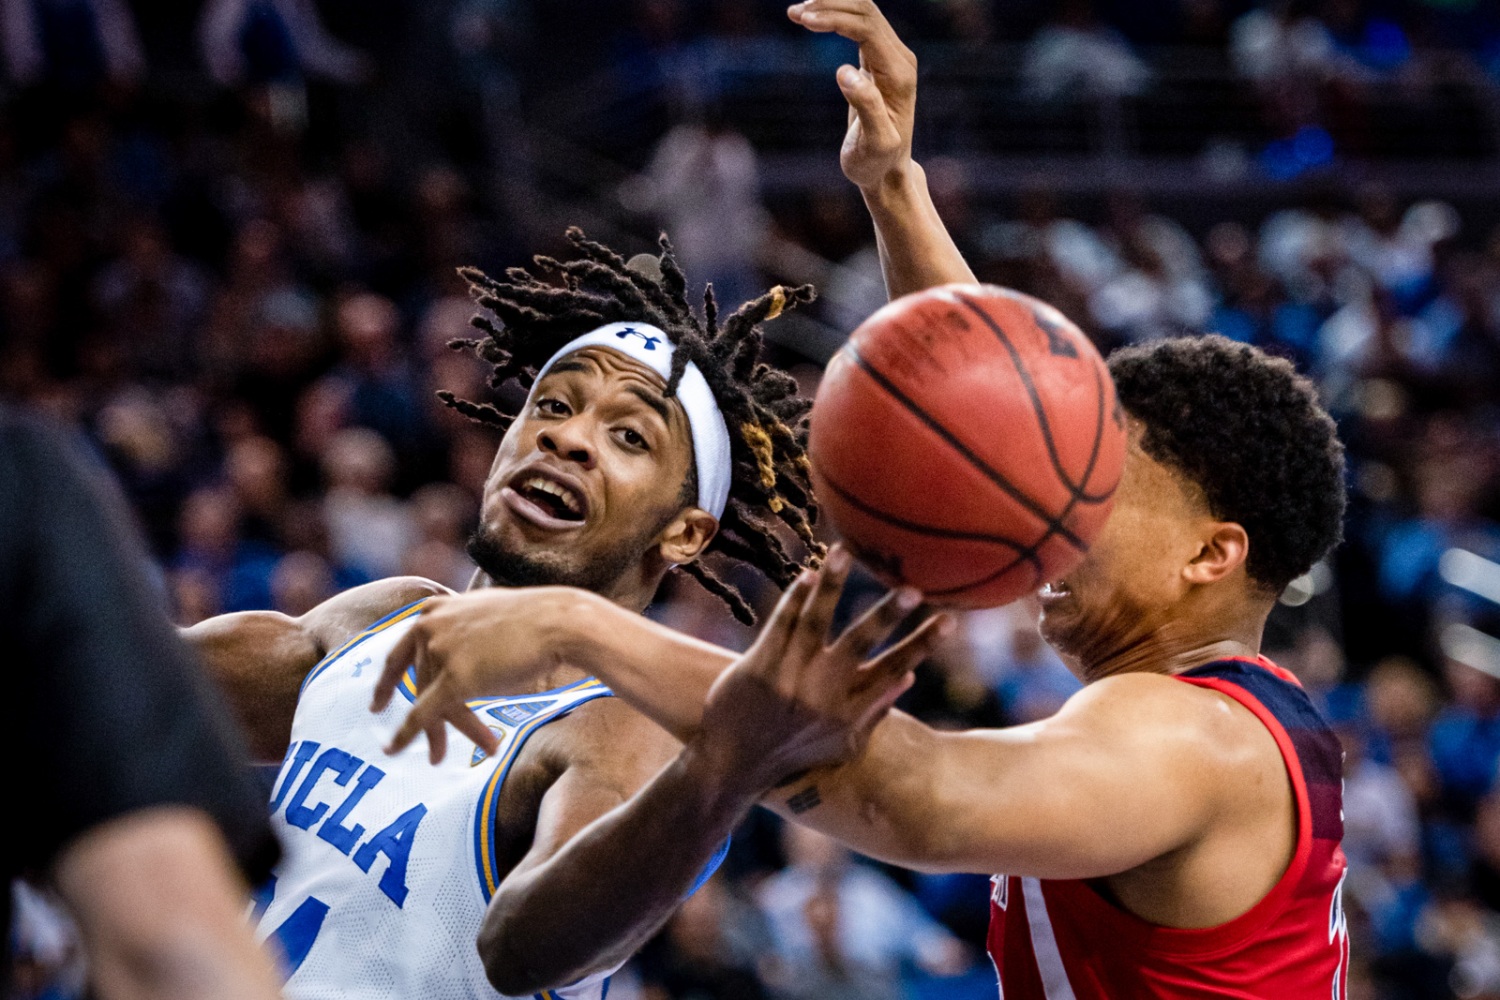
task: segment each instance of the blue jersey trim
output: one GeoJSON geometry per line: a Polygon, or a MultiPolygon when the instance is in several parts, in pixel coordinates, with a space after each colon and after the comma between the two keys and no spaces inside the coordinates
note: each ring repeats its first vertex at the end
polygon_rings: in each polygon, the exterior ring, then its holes
{"type": "MultiPolygon", "coordinates": [[[[496,706],[506,702],[536,700],[555,696],[566,693],[584,685],[601,683],[594,678],[585,678],[561,687],[539,692],[471,700],[465,703],[471,708],[476,710],[496,706]]],[[[415,665],[410,665],[397,688],[409,702],[415,702],[417,698],[415,665]]]]}
{"type": "MultiPolygon", "coordinates": [[[[601,697],[613,696],[613,692],[594,678],[587,678],[552,691],[523,696],[529,699],[565,693],[587,685],[597,685],[597,690],[562,708],[542,713],[519,727],[504,755],[497,761],[478,803],[474,827],[474,845],[476,873],[484,901],[487,905],[499,887],[500,880],[492,825],[494,811],[498,804],[498,793],[522,748],[531,735],[543,725],[567,715],[580,706],[601,697]]],[[[494,704],[508,699],[487,700],[483,704],[494,704]]]]}
{"type": "Polygon", "coordinates": [[[345,653],[405,615],[412,613],[431,598],[423,598],[395,610],[368,626],[324,657],[309,673],[299,689],[299,696],[314,679],[345,653]]]}
{"type": "Polygon", "coordinates": [[[684,896],[684,900],[692,896],[716,873],[728,855],[732,842],[732,835],[722,843],[700,873],[691,887],[684,896]]]}

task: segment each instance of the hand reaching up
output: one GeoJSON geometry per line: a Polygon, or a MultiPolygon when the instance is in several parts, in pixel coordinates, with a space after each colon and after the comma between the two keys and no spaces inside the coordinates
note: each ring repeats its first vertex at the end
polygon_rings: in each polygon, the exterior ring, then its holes
{"type": "Polygon", "coordinates": [[[917,61],[872,0],[807,0],[789,8],[788,17],[813,32],[834,32],[859,44],[860,66],[843,65],[837,72],[837,82],[850,107],[848,127],[840,155],[841,168],[849,179],[864,190],[899,177],[910,163],[916,97],[917,61]]]}

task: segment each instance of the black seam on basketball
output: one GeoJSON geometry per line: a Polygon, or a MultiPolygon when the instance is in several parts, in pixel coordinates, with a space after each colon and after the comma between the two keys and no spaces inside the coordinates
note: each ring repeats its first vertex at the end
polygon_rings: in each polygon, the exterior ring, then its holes
{"type": "Polygon", "coordinates": [[[842,499],[866,515],[906,531],[945,539],[1001,545],[1011,548],[1018,553],[1017,559],[1028,558],[1040,569],[1040,562],[1035,558],[1034,549],[1010,538],[986,533],[962,531],[917,523],[886,512],[861,499],[836,482],[823,468],[817,471],[827,486],[842,499]]]}
{"type": "MultiPolygon", "coordinates": [[[[1104,400],[1102,374],[1102,361],[1094,366],[1096,385],[1097,412],[1096,417],[1096,435],[1089,459],[1086,465],[1083,478],[1080,485],[1086,486],[1096,465],[1102,441],[1104,414],[1104,400]]],[[[1059,522],[1065,522],[1080,501],[1080,496],[1075,490],[1058,516],[1059,522]]],[[[1044,536],[1037,544],[1043,544],[1048,536],[1044,536]]],[[[1113,488],[1108,495],[1112,496],[1113,488]]]]}
{"type": "Polygon", "coordinates": [[[876,368],[862,357],[851,339],[843,349],[854,362],[875,381],[878,386],[921,421],[974,467],[1046,525],[1047,530],[1042,539],[1058,534],[1080,551],[1086,551],[1087,545],[1061,522],[984,461],[934,418],[923,410],[876,368]]]}
{"type": "Polygon", "coordinates": [[[1102,494],[1089,494],[1082,489],[1087,483],[1088,475],[1079,483],[1075,484],[1062,466],[1043,404],[1021,356],[1000,326],[976,303],[962,294],[955,292],[954,297],[978,317],[989,328],[1009,354],[1016,370],[1031,401],[1051,463],[1058,478],[1076,499],[1097,504],[1108,499],[1113,491],[1102,494]]]}

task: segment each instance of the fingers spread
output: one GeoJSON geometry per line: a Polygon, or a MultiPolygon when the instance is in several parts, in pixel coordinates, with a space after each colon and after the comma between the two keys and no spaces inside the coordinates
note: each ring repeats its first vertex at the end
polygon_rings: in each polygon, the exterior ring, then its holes
{"type": "Polygon", "coordinates": [[[446,721],[440,716],[433,719],[424,727],[428,738],[430,763],[435,765],[441,762],[446,755],[447,747],[446,721]]]}
{"type": "Polygon", "coordinates": [[[847,629],[834,645],[835,650],[842,656],[858,661],[863,660],[881,643],[920,602],[921,594],[913,588],[903,587],[889,592],[847,629]]]}
{"type": "Polygon", "coordinates": [[[866,733],[876,725],[889,711],[902,694],[909,689],[914,682],[915,676],[912,671],[890,676],[887,683],[876,685],[862,693],[865,704],[858,717],[855,727],[862,734],[866,733]]]}
{"type": "Polygon", "coordinates": [[[787,646],[798,627],[804,605],[819,580],[818,571],[806,570],[788,587],[754,643],[753,650],[766,664],[769,670],[774,673],[784,655],[787,646]]]}
{"type": "Polygon", "coordinates": [[[414,628],[407,631],[388,655],[376,683],[370,709],[373,712],[383,711],[389,704],[399,682],[406,669],[412,662],[412,658],[418,643],[418,631],[414,628]]]}
{"type": "Polygon", "coordinates": [[[425,728],[431,707],[426,697],[419,699],[394,733],[385,750],[389,756],[400,752],[410,745],[417,733],[425,728]]]}
{"type": "Polygon", "coordinates": [[[806,598],[797,628],[788,645],[787,654],[801,658],[811,657],[823,648],[840,597],[852,564],[851,555],[840,545],[836,545],[829,553],[816,586],[806,598]]]}
{"type": "Polygon", "coordinates": [[[499,749],[499,740],[496,736],[467,705],[461,703],[448,713],[447,717],[457,730],[473,742],[488,755],[492,755],[499,749]]]}
{"type": "Polygon", "coordinates": [[[878,687],[911,671],[932,653],[934,649],[952,633],[955,623],[949,614],[943,613],[928,617],[907,637],[868,663],[863,669],[863,686],[878,687]]]}

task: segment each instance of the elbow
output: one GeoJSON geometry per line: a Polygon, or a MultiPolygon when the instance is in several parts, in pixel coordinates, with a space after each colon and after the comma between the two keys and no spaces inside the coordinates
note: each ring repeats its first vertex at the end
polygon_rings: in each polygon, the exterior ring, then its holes
{"type": "Polygon", "coordinates": [[[493,903],[482,924],[476,944],[488,981],[496,991],[508,997],[532,996],[578,980],[591,971],[552,967],[556,963],[549,962],[512,929],[525,925],[513,917],[505,917],[493,903]]]}
{"type": "Polygon", "coordinates": [[[488,981],[495,990],[506,996],[529,996],[540,992],[550,985],[540,981],[512,950],[504,920],[496,919],[493,907],[483,923],[476,943],[488,981]]]}

